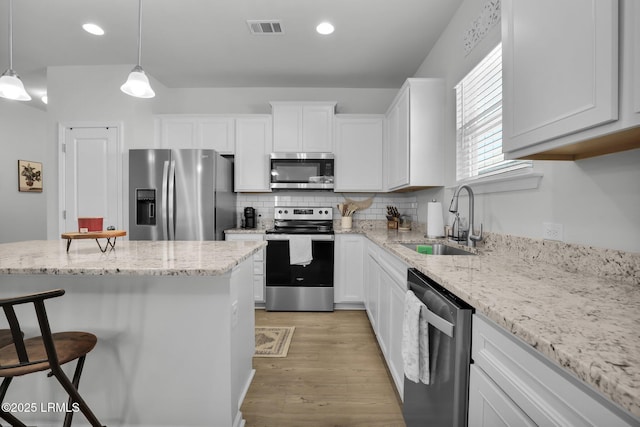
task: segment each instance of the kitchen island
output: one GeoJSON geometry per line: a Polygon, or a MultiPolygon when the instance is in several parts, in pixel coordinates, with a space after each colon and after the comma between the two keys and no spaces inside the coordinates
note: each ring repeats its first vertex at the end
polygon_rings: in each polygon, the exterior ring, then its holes
{"type": "MultiPolygon", "coordinates": [[[[36,241],[0,244],[0,298],[55,288],[65,288],[66,295],[48,302],[47,307],[53,331],[80,330],[94,333],[99,339],[96,347],[88,356],[79,390],[103,424],[111,426],[239,426],[243,423],[240,405],[253,375],[252,360],[254,349],[254,320],[252,282],[252,254],[264,247],[265,242],[173,242],[121,241],[115,249],[101,253],[92,241],[79,241],[66,253],[66,241],[36,241]]],[[[44,375],[15,379],[4,401],[42,404],[66,402],[66,397],[55,381],[48,381],[44,375]]],[[[15,413],[27,423],[43,426],[60,425],[64,413],[15,413]]],[[[21,323],[26,336],[38,334],[36,319],[21,323]]],[[[77,414],[74,425],[86,425],[84,418],[77,414]]]]}

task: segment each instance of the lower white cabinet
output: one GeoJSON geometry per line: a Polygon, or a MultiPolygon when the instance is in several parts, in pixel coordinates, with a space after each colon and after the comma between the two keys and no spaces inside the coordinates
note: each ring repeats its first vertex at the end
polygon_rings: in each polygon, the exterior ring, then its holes
{"type": "Polygon", "coordinates": [[[379,309],[378,311],[379,298],[378,296],[379,290],[380,277],[379,273],[378,252],[377,245],[367,240],[365,245],[364,274],[364,286],[365,308],[371,324],[374,331],[377,330],[379,309]]]}
{"type": "MultiPolygon", "coordinates": [[[[265,248],[253,254],[253,283],[254,303],[265,303],[265,261],[264,256],[265,248]]],[[[232,233],[225,233],[225,240],[231,241],[232,240],[259,241],[264,240],[264,234],[232,233]]]]}
{"type": "Polygon", "coordinates": [[[335,234],[335,250],[334,257],[335,261],[334,272],[334,303],[339,304],[343,303],[350,304],[357,304],[361,305],[364,301],[363,275],[364,267],[364,247],[365,237],[358,234],[335,234]]]}
{"type": "Polygon", "coordinates": [[[526,426],[530,425],[551,426],[612,426],[623,427],[638,426],[638,421],[609,401],[603,396],[559,367],[540,353],[484,316],[476,314],[473,318],[472,347],[472,358],[475,363],[471,368],[468,427],[491,426],[526,426]]]}
{"type": "Polygon", "coordinates": [[[468,427],[505,427],[514,426],[533,427],[537,425],[503,392],[477,365],[471,365],[470,370],[470,396],[468,422],[468,427]]]}
{"type": "Polygon", "coordinates": [[[371,242],[367,242],[365,262],[365,307],[386,362],[400,397],[403,398],[404,378],[404,371],[401,351],[402,333],[402,327],[404,312],[404,296],[407,286],[407,264],[398,258],[371,242]]]}

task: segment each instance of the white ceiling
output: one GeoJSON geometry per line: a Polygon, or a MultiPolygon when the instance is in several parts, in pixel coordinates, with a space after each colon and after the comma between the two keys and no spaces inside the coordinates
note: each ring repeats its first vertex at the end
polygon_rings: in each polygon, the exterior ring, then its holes
{"type": "MultiPolygon", "coordinates": [[[[168,87],[315,87],[396,88],[414,74],[463,0],[143,0],[142,65],[146,72],[168,87]],[[257,36],[250,34],[247,19],[280,20],[285,33],[275,36],[257,36]],[[331,36],[320,36],[315,31],[316,24],[325,20],[331,21],[337,29],[331,36]]],[[[34,98],[46,91],[46,66],[135,64],[137,60],[138,2],[134,0],[13,0],[14,48],[13,66],[34,98]],[[88,21],[101,25],[107,34],[100,37],[85,33],[80,26],[88,21]]],[[[0,0],[0,73],[8,68],[8,0],[0,0]]]]}

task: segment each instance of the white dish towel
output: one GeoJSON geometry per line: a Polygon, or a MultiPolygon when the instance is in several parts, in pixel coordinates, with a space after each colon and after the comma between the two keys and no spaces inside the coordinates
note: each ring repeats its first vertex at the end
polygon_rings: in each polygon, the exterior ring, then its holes
{"type": "Polygon", "coordinates": [[[290,236],[289,239],[290,265],[300,265],[305,266],[311,263],[313,259],[312,256],[312,245],[311,236],[299,235],[301,236],[290,236]]]}
{"type": "Polygon", "coordinates": [[[403,325],[402,350],[402,354],[405,376],[410,380],[416,383],[421,382],[429,385],[430,379],[428,321],[421,315],[422,307],[426,307],[416,296],[410,289],[405,293],[405,301],[403,325]]]}

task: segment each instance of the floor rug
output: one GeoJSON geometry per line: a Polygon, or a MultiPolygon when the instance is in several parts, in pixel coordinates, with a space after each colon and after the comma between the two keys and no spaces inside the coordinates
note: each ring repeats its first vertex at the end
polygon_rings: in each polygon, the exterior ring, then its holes
{"type": "Polygon", "coordinates": [[[292,338],[295,328],[296,327],[255,327],[255,357],[286,357],[292,338]]]}

